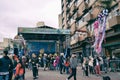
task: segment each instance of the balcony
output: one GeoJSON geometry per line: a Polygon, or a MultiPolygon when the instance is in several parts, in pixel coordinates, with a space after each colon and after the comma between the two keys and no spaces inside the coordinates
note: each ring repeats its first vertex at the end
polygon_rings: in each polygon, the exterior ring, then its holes
{"type": "Polygon", "coordinates": [[[84,2],[83,4],[84,4],[82,8],[83,13],[84,12],[87,12],[88,10],[88,4],[84,2]]]}
{"type": "Polygon", "coordinates": [[[70,10],[70,8],[68,6],[66,12],[68,13],[70,10]]]}
{"type": "Polygon", "coordinates": [[[78,17],[76,12],[74,15],[75,20],[77,17],[78,17]]]}
{"type": "Polygon", "coordinates": [[[93,12],[91,12],[93,19],[97,18],[98,15],[102,10],[96,7],[91,11],[93,12]]]}
{"type": "Polygon", "coordinates": [[[74,34],[75,30],[75,24],[74,22],[71,26],[70,30],[72,35],[74,34]]]}
{"type": "Polygon", "coordinates": [[[74,4],[72,4],[71,7],[71,11],[75,10],[74,9],[74,4]]]}
{"type": "Polygon", "coordinates": [[[72,16],[72,13],[70,11],[69,16],[69,20],[72,16]]]}
{"type": "Polygon", "coordinates": [[[83,1],[82,0],[78,0],[76,3],[76,4],[78,8],[83,1]]]}
{"type": "Polygon", "coordinates": [[[78,9],[77,5],[74,4],[74,8],[73,12],[76,12],[78,9]]]}
{"type": "Polygon", "coordinates": [[[94,4],[96,0],[90,0],[89,4],[89,8],[90,7],[94,4]]]}
{"type": "Polygon", "coordinates": [[[74,3],[74,0],[73,0],[70,2],[70,6],[71,8],[74,3]]]}
{"type": "MultiPolygon", "coordinates": [[[[79,26],[77,28],[77,30],[81,30],[85,25],[86,27],[87,22],[83,22],[79,23],[79,26]]],[[[86,30],[85,28],[84,30],[86,30]]]]}
{"type": "Polygon", "coordinates": [[[84,16],[85,21],[89,22],[90,21],[93,19],[93,15],[91,13],[87,13],[85,17],[84,16]]]}
{"type": "Polygon", "coordinates": [[[109,27],[113,27],[117,25],[120,25],[120,15],[116,15],[118,16],[115,16],[108,20],[109,24],[109,27]]]}
{"type": "Polygon", "coordinates": [[[76,20],[79,20],[82,15],[80,11],[78,10],[77,14],[76,12],[77,17],[76,20]]]}
{"type": "Polygon", "coordinates": [[[84,1],[78,6],[80,7],[78,7],[81,12],[85,9],[85,5],[84,1]]]}
{"type": "Polygon", "coordinates": [[[69,20],[67,24],[67,29],[70,29],[71,27],[69,20]]]}

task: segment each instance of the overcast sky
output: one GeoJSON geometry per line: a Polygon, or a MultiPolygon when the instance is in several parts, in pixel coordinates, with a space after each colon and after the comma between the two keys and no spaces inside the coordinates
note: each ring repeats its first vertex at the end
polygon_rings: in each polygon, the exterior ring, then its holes
{"type": "Polygon", "coordinates": [[[36,27],[36,23],[40,21],[44,21],[47,26],[51,26],[57,28],[58,28],[58,14],[62,13],[61,12],[61,0],[0,0],[0,41],[4,40],[3,39],[3,37],[11,38],[15,38],[14,37],[17,33],[17,27],[36,27]]]}

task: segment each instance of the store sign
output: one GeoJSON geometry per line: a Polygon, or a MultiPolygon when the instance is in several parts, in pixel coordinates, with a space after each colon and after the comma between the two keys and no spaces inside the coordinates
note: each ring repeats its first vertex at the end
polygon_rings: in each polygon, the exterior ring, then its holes
{"type": "Polygon", "coordinates": [[[18,28],[18,33],[33,33],[46,34],[70,34],[70,30],[57,29],[53,29],[39,28],[22,28],[24,27],[20,28],[22,27],[18,28]]]}

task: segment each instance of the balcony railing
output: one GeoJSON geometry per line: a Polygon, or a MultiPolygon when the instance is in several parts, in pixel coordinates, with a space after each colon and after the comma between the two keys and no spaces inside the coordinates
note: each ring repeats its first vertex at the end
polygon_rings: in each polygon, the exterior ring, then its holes
{"type": "Polygon", "coordinates": [[[70,10],[70,8],[68,6],[66,12],[68,13],[70,10]]]}
{"type": "Polygon", "coordinates": [[[84,18],[84,20],[88,22],[92,20],[93,19],[93,15],[91,13],[87,13],[84,18]]]}
{"type": "Polygon", "coordinates": [[[120,15],[116,15],[114,16],[110,19],[108,20],[110,28],[111,27],[113,27],[117,25],[120,25],[120,15]]]}
{"type": "Polygon", "coordinates": [[[76,12],[78,9],[77,5],[74,4],[74,8],[73,12],[76,12]]]}
{"type": "Polygon", "coordinates": [[[74,0],[71,1],[73,2],[70,2],[70,7],[74,4],[74,0]]]}
{"type": "Polygon", "coordinates": [[[85,12],[87,12],[88,8],[88,4],[86,3],[85,2],[83,8],[82,6],[82,11],[85,12]]]}
{"type": "Polygon", "coordinates": [[[79,10],[78,10],[77,14],[77,18],[81,17],[81,14],[79,10]]]}
{"type": "Polygon", "coordinates": [[[76,3],[77,7],[82,3],[82,0],[78,0],[76,3]]]}

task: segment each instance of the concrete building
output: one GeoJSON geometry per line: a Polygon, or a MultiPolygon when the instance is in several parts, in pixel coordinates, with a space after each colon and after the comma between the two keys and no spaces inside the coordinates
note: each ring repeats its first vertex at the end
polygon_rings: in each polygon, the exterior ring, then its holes
{"type": "Polygon", "coordinates": [[[60,13],[58,17],[59,28],[62,29],[62,15],[60,13]]]}
{"type": "Polygon", "coordinates": [[[3,42],[0,42],[0,52],[1,52],[7,47],[13,48],[13,40],[10,38],[5,38],[4,37],[3,42]]]}
{"type": "MultiPolygon", "coordinates": [[[[61,11],[62,19],[62,29],[70,29],[71,33],[70,45],[71,47],[71,53],[74,52],[81,54],[84,53],[84,56],[89,56],[94,54],[93,49],[91,47],[94,34],[93,31],[93,24],[96,19],[98,15],[103,9],[104,8],[98,7],[102,5],[97,1],[99,0],[61,0],[61,4],[62,12],[61,11]]],[[[106,24],[107,25],[106,34],[106,43],[103,43],[103,51],[102,53],[108,56],[112,55],[112,54],[114,50],[118,50],[120,47],[120,14],[120,0],[116,0],[116,2],[113,1],[110,9],[111,11],[109,13],[106,24]]],[[[118,53],[120,53],[120,52],[116,51],[118,53]]]]}

